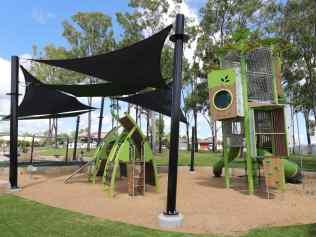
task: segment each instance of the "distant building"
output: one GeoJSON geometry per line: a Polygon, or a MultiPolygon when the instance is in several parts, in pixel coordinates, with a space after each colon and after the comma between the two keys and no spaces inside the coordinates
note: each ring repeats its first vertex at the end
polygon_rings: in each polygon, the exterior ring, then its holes
{"type": "Polygon", "coordinates": [[[188,146],[187,142],[187,138],[185,137],[179,137],[179,150],[187,150],[187,146],[188,146]]]}
{"type": "MultiPolygon", "coordinates": [[[[88,132],[83,132],[78,135],[80,141],[84,142],[88,142],[86,141],[90,140],[91,143],[97,143],[98,141],[98,132],[92,132],[90,138],[89,140],[88,134],[88,132]]],[[[105,132],[101,132],[101,140],[105,137],[107,133],[105,132]]]]}
{"type": "Polygon", "coordinates": [[[212,146],[213,142],[212,144],[213,140],[212,137],[207,137],[209,138],[202,139],[198,139],[198,150],[201,151],[208,151],[212,150],[212,146]]]}

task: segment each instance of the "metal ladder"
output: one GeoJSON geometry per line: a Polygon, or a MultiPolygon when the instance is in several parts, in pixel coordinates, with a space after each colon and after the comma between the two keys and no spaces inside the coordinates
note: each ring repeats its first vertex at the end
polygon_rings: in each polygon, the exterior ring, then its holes
{"type": "Polygon", "coordinates": [[[130,193],[131,196],[142,195],[146,194],[145,193],[145,186],[146,188],[145,181],[145,162],[143,148],[143,144],[141,147],[141,154],[139,158],[137,159],[136,160],[135,153],[135,148],[132,144],[130,147],[130,158],[132,162],[132,193],[130,193]],[[139,168],[142,170],[137,170],[139,168]]]}

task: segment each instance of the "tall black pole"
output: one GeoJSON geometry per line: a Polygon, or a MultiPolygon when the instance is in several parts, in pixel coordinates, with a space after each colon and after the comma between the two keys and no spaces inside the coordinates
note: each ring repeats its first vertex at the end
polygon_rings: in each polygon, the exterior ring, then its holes
{"type": "Polygon", "coordinates": [[[10,164],[9,177],[11,188],[12,189],[17,189],[18,187],[18,159],[17,161],[18,155],[18,119],[17,114],[18,104],[18,100],[19,92],[18,88],[19,72],[19,58],[16,56],[12,56],[11,59],[11,91],[10,95],[11,95],[10,128],[10,164]]]}
{"type": "Polygon", "coordinates": [[[175,34],[169,39],[175,43],[174,58],[174,67],[173,74],[174,78],[173,83],[172,106],[171,115],[171,129],[170,140],[169,163],[168,179],[167,202],[167,206],[166,210],[165,215],[177,215],[178,213],[176,209],[176,202],[177,180],[178,153],[179,131],[180,106],[181,90],[182,68],[183,48],[183,44],[185,40],[186,36],[184,34],[184,15],[180,14],[177,14],[176,19],[176,25],[175,34]]]}
{"type": "Polygon", "coordinates": [[[104,103],[105,99],[103,96],[101,99],[101,103],[100,114],[99,119],[98,134],[98,138],[97,145],[99,145],[101,141],[101,137],[102,125],[103,117],[104,103]]]}
{"type": "Polygon", "coordinates": [[[34,147],[34,143],[35,137],[33,134],[32,138],[31,149],[31,154],[30,163],[32,164],[33,163],[33,159],[34,147]]]}
{"type": "Polygon", "coordinates": [[[191,142],[191,154],[190,169],[191,172],[194,172],[194,163],[195,147],[195,127],[192,127],[191,142]]]}
{"type": "Polygon", "coordinates": [[[66,163],[68,163],[68,159],[69,147],[69,138],[67,135],[66,145],[65,160],[66,163]]]}
{"type": "Polygon", "coordinates": [[[74,142],[73,158],[73,160],[77,160],[77,144],[79,131],[80,117],[81,116],[77,116],[76,128],[74,142]]]}
{"type": "Polygon", "coordinates": [[[194,137],[195,139],[194,144],[195,142],[194,146],[195,152],[198,152],[198,147],[197,132],[197,128],[196,130],[197,126],[197,109],[195,108],[193,109],[194,121],[195,132],[194,137]]]}

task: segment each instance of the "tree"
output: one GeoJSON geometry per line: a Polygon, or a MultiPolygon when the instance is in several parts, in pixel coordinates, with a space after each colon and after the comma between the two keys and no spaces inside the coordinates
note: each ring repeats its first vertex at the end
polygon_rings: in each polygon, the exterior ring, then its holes
{"type": "MultiPolygon", "coordinates": [[[[63,24],[64,30],[63,35],[67,40],[70,45],[71,49],[71,53],[76,57],[84,57],[104,53],[111,51],[115,48],[115,42],[113,37],[112,22],[110,17],[102,13],[98,12],[86,13],[79,12],[72,17],[72,22],[65,21],[63,24]]],[[[91,137],[91,111],[88,114],[88,137],[91,137]]],[[[90,77],[86,77],[83,79],[91,84],[93,84],[97,82],[96,78],[90,77]]],[[[92,104],[92,98],[88,98],[88,103],[90,107],[92,104]]],[[[90,150],[90,143],[88,142],[87,150],[90,150]]]]}
{"type": "MultiPolygon", "coordinates": [[[[78,81],[80,77],[79,74],[74,74],[68,71],[64,70],[59,70],[43,64],[32,64],[31,70],[38,79],[46,83],[54,84],[58,84],[62,83],[66,84],[69,82],[74,82],[78,81]]],[[[64,59],[72,56],[71,55],[65,48],[59,47],[59,48],[49,43],[44,49],[40,57],[43,57],[47,59],[57,59],[55,58],[64,59]]],[[[55,147],[57,148],[58,143],[57,139],[58,135],[58,119],[57,118],[53,119],[49,119],[48,137],[50,138],[54,137],[55,141],[55,147]]],[[[38,57],[37,52],[36,46],[33,46],[33,58],[38,57]]]]}

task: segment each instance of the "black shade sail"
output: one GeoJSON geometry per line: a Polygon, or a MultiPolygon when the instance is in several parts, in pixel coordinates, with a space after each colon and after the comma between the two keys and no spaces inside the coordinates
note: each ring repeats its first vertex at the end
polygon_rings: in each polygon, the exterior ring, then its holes
{"type": "Polygon", "coordinates": [[[144,89],[144,87],[129,86],[121,85],[114,83],[102,83],[98,84],[78,85],[69,85],[47,84],[43,84],[44,87],[49,88],[55,90],[59,90],[73,95],[77,97],[104,97],[119,96],[133,94],[140,91],[144,89]]]}
{"type": "MultiPolygon", "coordinates": [[[[68,95],[62,92],[48,88],[46,88],[44,84],[31,75],[26,69],[21,66],[22,71],[24,75],[26,85],[24,98],[18,108],[18,119],[33,119],[56,118],[69,117],[76,116],[95,109],[95,108],[85,105],[78,101],[74,96],[68,95]]],[[[9,116],[5,118],[6,120],[9,116]]]]}
{"type": "MultiPolygon", "coordinates": [[[[141,106],[141,107],[155,111],[168,116],[171,116],[172,98],[172,85],[168,85],[164,87],[159,89],[125,97],[120,97],[116,98],[116,99],[137,105],[141,106]]],[[[181,110],[180,121],[186,123],[187,123],[187,121],[182,111],[181,110]]]]}
{"type": "Polygon", "coordinates": [[[88,57],[74,59],[52,60],[33,60],[38,62],[67,69],[105,80],[106,81],[115,83],[121,86],[125,85],[127,86],[139,88],[152,87],[159,87],[164,85],[164,81],[162,77],[160,69],[161,65],[161,52],[166,38],[170,32],[172,25],[171,25],[148,38],[138,42],[130,46],[104,54],[88,57]]]}

